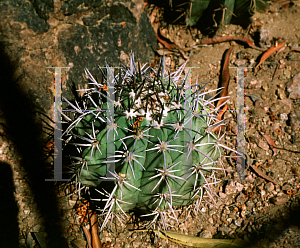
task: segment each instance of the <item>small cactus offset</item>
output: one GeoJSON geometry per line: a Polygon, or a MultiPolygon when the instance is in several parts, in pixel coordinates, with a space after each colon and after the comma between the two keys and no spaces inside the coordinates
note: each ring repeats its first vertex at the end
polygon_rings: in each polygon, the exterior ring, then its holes
{"type": "Polygon", "coordinates": [[[131,64],[129,69],[124,66],[124,70],[111,78],[106,74],[102,83],[98,83],[86,68],[85,72],[87,77],[91,82],[92,87],[85,89],[81,102],[72,103],[64,99],[74,110],[73,114],[68,116],[62,112],[67,121],[68,126],[63,135],[65,142],[65,150],[72,146],[78,155],[69,155],[76,180],[80,190],[81,186],[93,191],[92,200],[97,203],[101,212],[105,217],[101,230],[114,216],[123,224],[130,210],[141,212],[145,216],[153,216],[152,224],[162,223],[165,228],[166,219],[170,218],[177,221],[175,206],[186,206],[201,200],[205,192],[213,199],[213,193],[210,188],[211,182],[206,178],[210,172],[217,168],[216,163],[224,149],[231,149],[225,146],[221,132],[214,133],[212,129],[225,124],[216,119],[218,108],[215,107],[216,97],[207,97],[209,93],[217,94],[220,89],[205,91],[205,83],[193,85],[193,90],[186,88],[186,77],[182,77],[185,64],[172,74],[166,75],[164,57],[157,70],[150,67],[135,65],[133,54],[130,59],[131,64]],[[110,79],[113,85],[110,87],[110,79]]]}

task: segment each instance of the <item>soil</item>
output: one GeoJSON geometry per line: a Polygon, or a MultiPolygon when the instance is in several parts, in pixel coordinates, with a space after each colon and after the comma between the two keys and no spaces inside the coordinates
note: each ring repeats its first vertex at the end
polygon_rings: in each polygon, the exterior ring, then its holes
{"type": "MultiPolygon", "coordinates": [[[[209,238],[240,238],[264,247],[300,247],[299,181],[300,109],[300,53],[292,50],[299,48],[300,42],[299,30],[300,26],[300,4],[296,2],[291,8],[279,9],[284,3],[272,4],[266,13],[255,13],[252,25],[246,30],[237,25],[230,25],[219,28],[215,36],[243,36],[254,39],[256,45],[262,47],[266,50],[277,42],[285,42],[285,49],[267,59],[256,72],[251,68],[245,68],[245,150],[249,157],[247,162],[246,177],[247,181],[231,181],[234,177],[235,163],[226,158],[230,153],[226,153],[220,167],[226,169],[215,173],[211,180],[222,179],[220,183],[212,187],[216,195],[216,205],[207,196],[195,212],[183,207],[178,217],[180,225],[169,230],[188,235],[209,238]]],[[[264,52],[243,46],[233,41],[205,46],[197,46],[208,38],[195,29],[180,25],[165,25],[162,19],[162,34],[183,49],[193,48],[187,52],[188,59],[186,67],[199,67],[192,69],[192,83],[198,76],[198,82],[207,82],[211,80],[210,89],[218,88],[222,57],[226,49],[233,45],[233,50],[230,56],[230,67],[255,67],[264,52]]],[[[37,242],[32,238],[31,232],[46,234],[39,212],[30,195],[28,182],[20,165],[22,158],[18,157],[12,142],[1,129],[0,136],[1,141],[0,155],[2,163],[11,164],[15,190],[14,194],[18,207],[17,223],[19,230],[20,247],[36,247],[37,242]]],[[[100,234],[100,238],[105,247],[188,247],[162,239],[157,239],[151,232],[131,231],[142,226],[141,222],[132,218],[125,229],[118,225],[114,228],[106,227],[100,234]]],[[[80,219],[75,208],[80,202],[79,195],[65,196],[72,191],[72,186],[59,188],[59,202],[63,235],[69,247],[85,247],[86,243],[80,219]]],[[[228,109],[236,110],[236,68],[230,68],[231,80],[229,86],[230,99],[228,109]]],[[[226,127],[229,136],[233,138],[236,134],[236,115],[234,111],[226,111],[225,118],[233,117],[226,127]]],[[[186,59],[177,54],[168,54],[165,61],[172,67],[181,65],[186,59]]],[[[229,141],[227,146],[234,148],[236,143],[229,141]]],[[[103,223],[103,218],[99,216],[99,224],[103,223]]]]}

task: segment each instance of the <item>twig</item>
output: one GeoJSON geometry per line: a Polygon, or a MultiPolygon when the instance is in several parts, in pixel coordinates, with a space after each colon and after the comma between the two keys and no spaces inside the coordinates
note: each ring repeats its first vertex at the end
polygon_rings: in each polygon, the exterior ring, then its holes
{"type": "Polygon", "coordinates": [[[256,49],[262,51],[264,51],[264,49],[256,47],[250,39],[240,36],[228,36],[224,37],[218,37],[210,39],[207,40],[201,43],[200,45],[208,44],[212,44],[224,42],[233,41],[240,41],[247,44],[250,48],[256,49]]]}
{"type": "Polygon", "coordinates": [[[276,73],[279,66],[278,64],[277,64],[272,77],[271,81],[273,81],[276,73]]]}

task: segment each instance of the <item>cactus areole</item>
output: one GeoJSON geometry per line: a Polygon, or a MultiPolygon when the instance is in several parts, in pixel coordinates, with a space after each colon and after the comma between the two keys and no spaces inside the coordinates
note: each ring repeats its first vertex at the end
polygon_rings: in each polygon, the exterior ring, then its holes
{"type": "MultiPolygon", "coordinates": [[[[72,103],[64,99],[74,110],[70,118],[63,114],[68,121],[68,126],[63,135],[65,142],[65,147],[72,146],[78,153],[71,157],[77,182],[89,189],[95,189],[99,196],[91,200],[104,202],[102,210],[106,217],[102,228],[114,214],[121,220],[120,216],[127,216],[126,212],[132,210],[140,210],[146,216],[154,215],[156,220],[161,211],[168,211],[174,216],[174,206],[184,206],[192,204],[197,198],[202,197],[204,185],[206,190],[210,190],[206,175],[216,168],[216,162],[226,147],[220,140],[223,136],[212,132],[210,127],[217,125],[215,102],[211,96],[208,100],[207,94],[218,90],[205,91],[206,83],[196,83],[195,87],[187,89],[186,84],[187,75],[183,76],[185,64],[170,75],[165,72],[164,56],[157,70],[145,65],[141,68],[135,64],[133,55],[131,55],[131,64],[129,69],[125,67],[117,75],[113,75],[111,82],[107,74],[102,83],[98,83],[86,68],[85,72],[91,86],[85,92],[80,102],[72,103]],[[113,90],[109,92],[110,82],[113,90]],[[109,112],[113,108],[114,113],[109,112]]],[[[107,72],[111,70],[107,64],[107,72]]]]}

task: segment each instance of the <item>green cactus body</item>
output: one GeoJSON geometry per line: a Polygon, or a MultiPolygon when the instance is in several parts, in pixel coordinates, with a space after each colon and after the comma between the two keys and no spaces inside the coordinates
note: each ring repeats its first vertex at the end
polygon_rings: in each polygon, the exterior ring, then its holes
{"type": "MultiPolygon", "coordinates": [[[[164,65],[162,65],[156,74],[148,70],[143,72],[132,67],[127,72],[127,76],[119,76],[125,83],[121,85],[115,82],[115,98],[120,100],[114,102],[114,123],[109,122],[105,111],[96,110],[107,110],[107,100],[99,92],[102,85],[97,85],[98,88],[87,90],[84,98],[85,106],[92,106],[87,113],[81,113],[76,116],[78,122],[74,122],[70,125],[67,133],[75,143],[69,142],[79,148],[81,161],[76,167],[78,179],[83,186],[106,189],[109,184],[112,191],[100,194],[99,198],[106,196],[106,204],[102,211],[108,213],[124,213],[130,210],[138,210],[148,214],[154,214],[159,210],[173,210],[173,206],[185,206],[193,202],[201,187],[207,183],[204,175],[211,172],[222,152],[218,136],[207,128],[216,123],[214,115],[215,111],[212,101],[206,100],[204,91],[195,91],[191,98],[191,119],[187,120],[183,88],[178,86],[173,77],[163,75],[164,65]],[[114,141],[115,155],[109,158],[114,160],[115,172],[109,176],[112,180],[106,183],[100,180],[106,178],[107,170],[109,166],[107,152],[107,132],[114,132],[114,141]],[[192,121],[192,130],[186,132],[185,125],[187,121],[192,121]],[[189,165],[185,160],[192,155],[192,160],[189,165]],[[191,134],[188,145],[184,140],[191,134]]],[[[132,66],[134,61],[132,56],[132,66]]]]}

